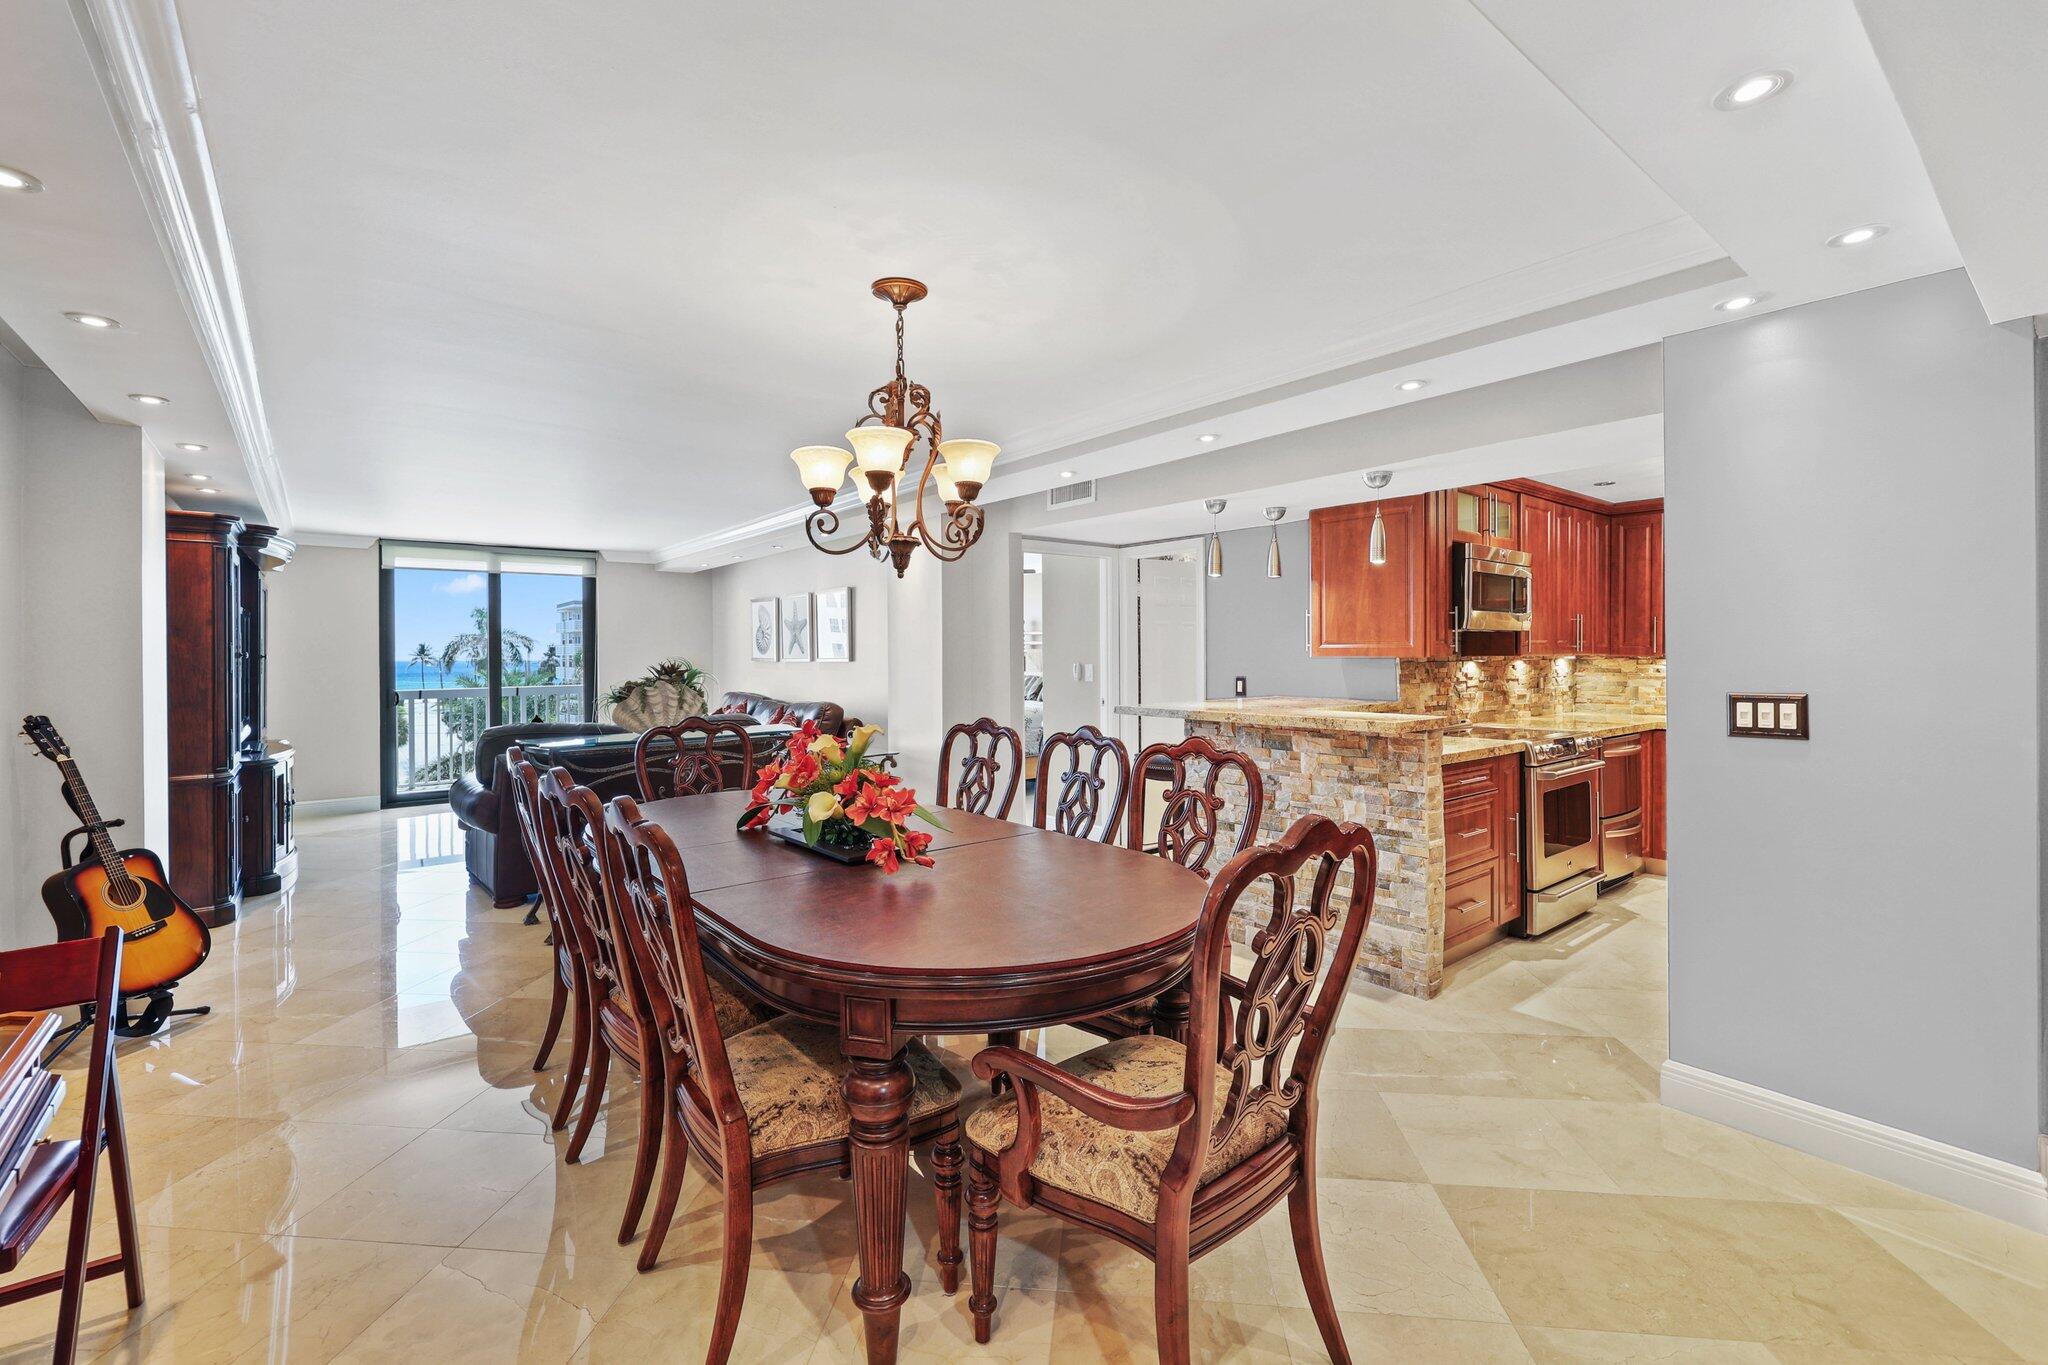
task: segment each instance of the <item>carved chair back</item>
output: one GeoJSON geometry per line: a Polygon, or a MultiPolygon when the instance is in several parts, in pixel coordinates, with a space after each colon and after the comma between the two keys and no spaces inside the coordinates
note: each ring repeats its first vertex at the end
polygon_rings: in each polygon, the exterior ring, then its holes
{"type": "Polygon", "coordinates": [[[726,790],[726,768],[737,760],[739,788],[751,787],[754,780],[754,757],[749,727],[734,720],[692,717],[672,725],[656,726],[641,733],[634,744],[634,763],[641,801],[650,801],[667,797],[704,794],[726,790]],[[684,736],[700,736],[699,742],[685,746],[684,736]],[[719,745],[720,736],[732,737],[731,745],[719,745]]]}
{"type": "Polygon", "coordinates": [[[541,772],[525,757],[520,746],[512,745],[505,755],[512,778],[512,794],[520,839],[539,884],[541,902],[548,920],[552,939],[558,950],[581,958],[581,938],[564,919],[561,893],[554,883],[542,820],[541,772]]]}
{"type": "Polygon", "coordinates": [[[1219,817],[1226,797],[1219,787],[1226,775],[1235,774],[1244,788],[1245,810],[1230,855],[1241,853],[1251,844],[1264,812],[1263,780],[1258,768],[1245,754],[1217,746],[1204,736],[1194,735],[1176,743],[1155,743],[1140,751],[1133,763],[1134,788],[1128,804],[1127,846],[1137,851],[1152,847],[1160,855],[1207,878],[1219,841],[1219,817]],[[1158,768],[1168,774],[1168,787],[1156,794],[1157,822],[1147,827],[1146,812],[1149,780],[1158,768]]]}
{"type": "MultiPolygon", "coordinates": [[[[1314,1089],[1326,1045],[1372,914],[1378,861],[1373,836],[1364,826],[1310,814],[1296,821],[1278,841],[1238,854],[1219,870],[1204,900],[1191,969],[1192,994],[1185,1088],[1196,1099],[1195,1111],[1177,1137],[1166,1185],[1180,1172],[1185,1184],[1175,1192],[1183,1215],[1191,1202],[1204,1155],[1201,1144],[1218,1151],[1255,1114],[1276,1115],[1302,1143],[1314,1142],[1314,1089]],[[1254,961],[1243,982],[1229,976],[1231,914],[1247,896],[1263,890],[1269,910],[1251,943],[1254,961]],[[1349,888],[1339,903],[1338,882],[1348,866],[1349,888]],[[1228,1085],[1219,1089],[1218,1065],[1228,1073],[1228,1085]]],[[[1169,1193],[1162,1188],[1162,1213],[1169,1193]]]]}
{"type": "Polygon", "coordinates": [[[681,1089],[691,1107],[715,1119],[725,1133],[728,1156],[748,1151],[746,1121],[716,1018],[683,863],[671,836],[660,826],[644,819],[632,797],[616,797],[605,812],[605,867],[620,925],[644,992],[655,1033],[665,1051],[669,1086],[681,1089]]]}
{"type": "Polygon", "coordinates": [[[940,752],[937,805],[1006,819],[1013,803],[1023,769],[1023,750],[1018,732],[984,716],[971,723],[958,723],[948,729],[940,752]],[[964,747],[956,757],[956,745],[964,741],[964,747]]]}
{"type": "Polygon", "coordinates": [[[597,999],[613,993],[629,1008],[636,1005],[621,946],[616,941],[606,903],[601,862],[603,807],[592,790],[576,784],[568,770],[557,766],[539,778],[538,826],[547,863],[547,879],[559,893],[558,916],[574,933],[597,999]]]}
{"type": "Polygon", "coordinates": [[[1131,759],[1121,740],[1105,735],[1094,726],[1084,725],[1074,731],[1057,733],[1045,739],[1040,751],[1032,824],[1039,828],[1107,843],[1114,842],[1123,823],[1131,782],[1131,759]],[[1056,801],[1050,794],[1056,780],[1059,788],[1056,801]],[[1064,753],[1065,768],[1058,768],[1064,753]]]}

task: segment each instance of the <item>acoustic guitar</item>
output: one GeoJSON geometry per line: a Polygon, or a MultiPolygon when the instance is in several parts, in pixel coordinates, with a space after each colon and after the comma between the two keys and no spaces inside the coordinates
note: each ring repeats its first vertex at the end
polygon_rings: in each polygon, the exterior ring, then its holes
{"type": "Polygon", "coordinates": [[[172,890],[160,859],[147,849],[116,850],[66,742],[46,716],[25,716],[22,732],[42,756],[52,761],[63,775],[68,798],[90,840],[88,854],[76,865],[51,875],[42,885],[42,895],[62,938],[98,937],[109,927],[119,927],[124,938],[119,987],[124,997],[158,990],[186,976],[204,962],[212,946],[207,926],[172,890]]]}

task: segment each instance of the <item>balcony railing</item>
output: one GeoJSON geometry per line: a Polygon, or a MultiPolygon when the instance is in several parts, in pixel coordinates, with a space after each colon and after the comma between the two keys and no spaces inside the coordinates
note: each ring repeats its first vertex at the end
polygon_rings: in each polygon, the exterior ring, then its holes
{"type": "MultiPolygon", "coordinates": [[[[396,792],[411,794],[443,790],[473,765],[476,741],[488,724],[489,690],[484,687],[407,689],[392,694],[396,726],[396,792]]],[[[584,689],[581,683],[507,686],[502,689],[502,723],[582,721],[584,689]]]]}

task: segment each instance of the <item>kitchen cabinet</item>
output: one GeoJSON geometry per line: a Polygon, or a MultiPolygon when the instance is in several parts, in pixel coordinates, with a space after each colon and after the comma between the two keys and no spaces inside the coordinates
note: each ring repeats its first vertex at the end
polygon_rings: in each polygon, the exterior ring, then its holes
{"type": "Polygon", "coordinates": [[[1643,801],[1642,808],[1643,830],[1643,855],[1651,871],[1663,873],[1667,857],[1667,841],[1666,830],[1667,808],[1666,732],[1659,730],[1645,733],[1642,737],[1644,742],[1643,801]]]}
{"type": "Polygon", "coordinates": [[[1521,549],[1531,554],[1532,612],[1527,652],[1533,654],[1572,654],[1605,652],[1608,631],[1609,557],[1608,518],[1601,513],[1526,494],[1521,497],[1521,549]]]}
{"type": "Polygon", "coordinates": [[[1310,515],[1310,654],[1321,657],[1449,658],[1449,560],[1445,494],[1440,492],[1313,510],[1310,515]],[[1386,562],[1375,566],[1368,561],[1368,544],[1376,508],[1383,524],[1386,562]]]}
{"type": "Polygon", "coordinates": [[[1502,936],[1522,914],[1521,803],[1521,759],[1516,755],[1451,764],[1444,767],[1445,817],[1445,950],[1447,960],[1462,956],[1502,936]]]}
{"type": "Polygon", "coordinates": [[[1609,651],[1617,655],[1648,656],[1664,654],[1663,613],[1663,515],[1660,510],[1617,515],[1610,519],[1609,651]]]}
{"type": "Polygon", "coordinates": [[[1519,495],[1515,492],[1489,486],[1452,489],[1449,496],[1449,536],[1451,540],[1482,544],[1497,548],[1518,549],[1519,495]]]}
{"type": "Polygon", "coordinates": [[[1645,736],[1640,734],[1611,738],[1604,743],[1601,782],[1602,882],[1616,882],[1641,870],[1643,858],[1643,812],[1646,760],[1645,736]]]}

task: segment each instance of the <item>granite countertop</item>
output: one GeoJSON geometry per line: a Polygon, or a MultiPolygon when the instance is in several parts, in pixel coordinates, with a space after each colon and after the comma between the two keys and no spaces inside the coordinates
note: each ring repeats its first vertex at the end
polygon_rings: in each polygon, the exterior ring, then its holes
{"type": "Polygon", "coordinates": [[[1402,735],[1441,731],[1452,722],[1444,713],[1414,713],[1388,709],[1389,703],[1327,698],[1263,697],[1242,699],[1219,699],[1168,704],[1125,705],[1115,708],[1118,714],[1284,729],[1388,735],[1402,735]]]}
{"type": "MultiPolygon", "coordinates": [[[[1579,711],[1535,716],[1485,715],[1465,723],[1509,725],[1566,732],[1578,737],[1609,738],[1666,729],[1665,716],[1607,711],[1579,711]]],[[[1446,735],[1443,743],[1444,763],[1468,762],[1523,752],[1526,741],[1517,738],[1491,735],[1446,735]]]]}

